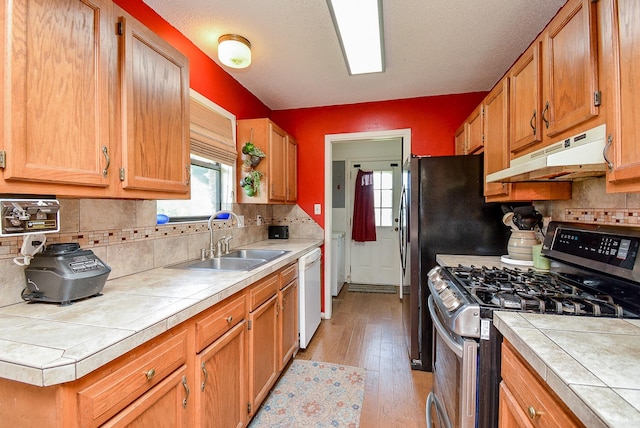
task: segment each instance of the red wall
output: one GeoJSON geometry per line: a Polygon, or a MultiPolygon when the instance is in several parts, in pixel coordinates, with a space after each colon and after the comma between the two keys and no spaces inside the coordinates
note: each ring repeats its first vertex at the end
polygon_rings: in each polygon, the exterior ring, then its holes
{"type": "Polygon", "coordinates": [[[456,129],[485,96],[486,92],[439,96],[315,108],[273,111],[239,83],[223,69],[141,0],[113,0],[119,6],[169,42],[190,59],[190,84],[192,88],[234,114],[239,119],[263,117],[270,117],[279,125],[294,136],[298,143],[298,203],[319,225],[324,226],[324,215],[313,215],[313,203],[324,203],[324,135],[330,134],[412,128],[412,153],[419,155],[448,155],[454,153],[454,134],[456,129]]]}
{"type": "Polygon", "coordinates": [[[334,134],[377,131],[408,128],[412,129],[412,153],[418,155],[430,155],[435,156],[450,155],[454,153],[454,137],[455,131],[476,106],[482,101],[487,92],[473,93],[439,96],[325,107],[289,110],[273,111],[272,120],[295,137],[298,143],[298,205],[306,211],[319,225],[324,226],[324,215],[313,215],[313,203],[324,203],[324,139],[326,134],[334,134]]]}

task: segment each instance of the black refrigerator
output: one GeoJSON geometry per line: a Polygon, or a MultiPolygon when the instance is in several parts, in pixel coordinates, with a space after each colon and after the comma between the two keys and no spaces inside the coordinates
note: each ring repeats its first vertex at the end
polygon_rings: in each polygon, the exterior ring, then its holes
{"type": "Polygon", "coordinates": [[[401,265],[403,269],[401,293],[404,331],[406,338],[412,368],[432,372],[433,356],[433,328],[427,305],[429,294],[427,283],[427,272],[436,265],[436,254],[485,255],[506,255],[510,230],[502,223],[503,211],[500,203],[485,203],[483,193],[483,155],[460,156],[426,157],[411,157],[403,167],[403,185],[399,224],[401,265]]]}

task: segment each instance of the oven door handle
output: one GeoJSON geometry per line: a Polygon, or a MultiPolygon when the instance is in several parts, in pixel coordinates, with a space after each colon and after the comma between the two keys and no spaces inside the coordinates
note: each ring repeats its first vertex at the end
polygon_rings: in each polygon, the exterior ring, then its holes
{"type": "Polygon", "coordinates": [[[437,315],[433,300],[433,296],[429,296],[428,301],[428,306],[429,310],[434,326],[438,333],[446,344],[459,358],[463,358],[463,346],[459,343],[449,334],[437,315]]]}

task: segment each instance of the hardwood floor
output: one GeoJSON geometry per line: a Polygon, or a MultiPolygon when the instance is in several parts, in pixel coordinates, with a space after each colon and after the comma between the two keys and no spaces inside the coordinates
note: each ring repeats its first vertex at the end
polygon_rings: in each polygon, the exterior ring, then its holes
{"type": "Polygon", "coordinates": [[[411,370],[402,329],[401,304],[396,294],[362,293],[349,292],[346,285],[340,294],[333,299],[333,317],[329,320],[323,320],[307,349],[299,351],[296,358],[362,367],[367,369],[366,388],[360,424],[360,428],[395,427],[401,428],[426,427],[425,416],[425,406],[426,398],[432,387],[432,373],[411,370]]]}

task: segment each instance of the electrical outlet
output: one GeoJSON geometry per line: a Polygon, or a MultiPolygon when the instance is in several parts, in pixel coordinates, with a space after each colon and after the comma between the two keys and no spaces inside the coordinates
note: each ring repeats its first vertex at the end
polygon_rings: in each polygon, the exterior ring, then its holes
{"type": "Polygon", "coordinates": [[[321,204],[314,204],[314,214],[316,215],[320,215],[321,213],[321,204]]]}

